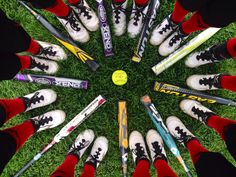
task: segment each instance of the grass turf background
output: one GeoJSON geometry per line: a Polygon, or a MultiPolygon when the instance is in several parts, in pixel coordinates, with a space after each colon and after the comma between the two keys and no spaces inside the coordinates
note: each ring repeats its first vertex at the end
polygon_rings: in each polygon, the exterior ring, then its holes
{"type": "MultiPolygon", "coordinates": [[[[235,74],[236,62],[232,60],[228,60],[217,64],[204,66],[194,69],[186,68],[183,60],[178,63],[158,76],[155,76],[151,69],[152,66],[163,59],[158,54],[158,48],[150,45],[146,47],[145,54],[140,65],[134,65],[130,60],[138,39],[132,39],[128,37],[127,33],[121,37],[116,37],[112,32],[112,39],[115,52],[115,56],[111,58],[104,57],[102,44],[99,30],[90,34],[90,42],[79,46],[98,60],[101,66],[98,71],[92,72],[69,52],[66,50],[69,59],[59,63],[60,69],[56,76],[60,76],[81,79],[86,79],[90,80],[90,89],[87,91],[33,84],[14,81],[5,81],[0,83],[0,98],[12,98],[24,95],[42,88],[51,88],[57,92],[58,96],[57,102],[49,106],[28,112],[15,117],[3,126],[1,130],[18,124],[30,117],[35,116],[54,109],[62,109],[67,113],[66,120],[64,124],[51,130],[46,131],[36,134],[28,140],[24,146],[12,159],[6,167],[2,175],[7,177],[14,174],[29,160],[68,122],[86,106],[97,96],[101,94],[107,99],[107,103],[100,108],[68,137],[60,142],[21,176],[49,176],[63,161],[68,150],[69,145],[73,142],[78,133],[88,128],[92,128],[97,136],[106,136],[109,141],[109,150],[104,160],[99,167],[96,173],[96,177],[115,177],[122,176],[121,172],[118,141],[117,104],[118,100],[123,99],[127,101],[128,117],[129,123],[128,127],[129,133],[134,130],[138,130],[145,136],[149,129],[155,128],[145,111],[139,100],[144,94],[149,94],[164,120],[171,115],[178,116],[186,125],[200,140],[203,145],[211,151],[220,152],[225,155],[228,160],[235,164],[232,158],[227,151],[225,145],[215,131],[190,118],[179,109],[179,103],[181,98],[153,92],[152,87],[154,80],[175,84],[186,88],[185,79],[192,74],[223,73],[235,74]],[[122,69],[126,71],[129,77],[128,83],[121,87],[113,85],[111,78],[112,72],[118,69],[122,69]]],[[[0,0],[0,8],[7,13],[8,16],[21,24],[28,33],[35,39],[59,44],[34,18],[29,12],[19,5],[15,0],[11,1],[0,0]]],[[[236,25],[233,24],[223,29],[201,46],[198,50],[206,48],[213,44],[222,42],[236,34],[236,25]]],[[[217,112],[220,116],[236,119],[235,112],[235,108],[218,104],[210,105],[205,105],[217,112]]],[[[174,1],[162,0],[158,12],[156,25],[173,9],[174,1]]],[[[186,176],[181,166],[166,147],[169,163],[178,176],[186,176]]],[[[194,176],[196,176],[187,149],[177,143],[184,159],[194,176]]],[[[223,90],[209,92],[210,94],[232,99],[236,99],[236,94],[232,92],[223,90]]],[[[75,177],[82,173],[83,164],[89,154],[90,148],[78,163],[75,173],[75,177]]],[[[63,30],[63,28],[55,18],[54,16],[44,11],[40,11],[49,21],[63,30]]],[[[129,153],[129,175],[130,177],[134,169],[131,153],[129,153]]],[[[108,15],[111,25],[111,9],[109,0],[108,5],[108,15]]],[[[89,3],[96,10],[95,2],[90,0],[89,3]]],[[[151,167],[151,175],[155,176],[155,169],[151,167]]],[[[131,9],[131,1],[128,8],[131,9]]],[[[11,42],[18,42],[17,39],[11,42]]]]}

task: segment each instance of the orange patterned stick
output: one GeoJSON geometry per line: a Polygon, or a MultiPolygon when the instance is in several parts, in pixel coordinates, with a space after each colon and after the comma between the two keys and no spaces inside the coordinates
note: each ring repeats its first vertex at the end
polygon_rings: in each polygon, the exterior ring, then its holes
{"type": "Polygon", "coordinates": [[[119,125],[119,145],[121,156],[122,167],[123,175],[125,177],[127,177],[127,171],[128,153],[128,137],[127,120],[127,115],[126,102],[124,101],[119,101],[118,105],[119,109],[118,119],[119,125]]]}

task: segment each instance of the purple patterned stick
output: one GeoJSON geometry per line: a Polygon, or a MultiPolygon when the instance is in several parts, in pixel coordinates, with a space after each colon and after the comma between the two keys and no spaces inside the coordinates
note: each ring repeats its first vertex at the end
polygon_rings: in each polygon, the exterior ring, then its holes
{"type": "Polygon", "coordinates": [[[100,26],[102,37],[104,48],[104,52],[106,57],[112,56],[114,55],[113,50],[112,42],[111,38],[111,34],[107,19],[106,11],[104,5],[103,0],[96,0],[98,15],[100,23],[100,26]]]}
{"type": "Polygon", "coordinates": [[[40,75],[26,74],[18,74],[14,77],[14,81],[15,80],[26,82],[39,83],[41,84],[52,85],[63,87],[66,87],[78,89],[88,89],[88,81],[82,80],[78,80],[66,78],[63,78],[51,76],[40,75]]]}

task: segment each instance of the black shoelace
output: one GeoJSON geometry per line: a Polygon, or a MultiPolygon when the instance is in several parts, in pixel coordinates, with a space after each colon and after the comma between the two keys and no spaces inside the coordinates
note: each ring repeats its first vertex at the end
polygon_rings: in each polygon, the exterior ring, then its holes
{"type": "Polygon", "coordinates": [[[39,119],[35,121],[36,127],[37,125],[40,129],[40,127],[45,125],[54,120],[53,119],[51,116],[47,117],[47,116],[42,115],[37,118],[39,119]]]}
{"type": "Polygon", "coordinates": [[[69,24],[74,31],[80,31],[81,30],[79,22],[75,15],[73,11],[71,11],[70,15],[66,18],[67,22],[66,21],[66,26],[69,22],[69,24]]]}
{"type": "Polygon", "coordinates": [[[184,38],[185,36],[186,38],[186,35],[182,33],[178,30],[177,29],[177,34],[174,36],[173,37],[170,41],[169,44],[171,47],[176,43],[177,43],[179,40],[181,44],[182,43],[184,38]]]}
{"type": "Polygon", "coordinates": [[[207,85],[209,86],[209,90],[210,89],[214,86],[218,87],[217,86],[218,81],[217,83],[217,77],[210,77],[208,78],[203,78],[199,80],[199,84],[202,85],[208,86],[207,85]]]}
{"type": "Polygon", "coordinates": [[[121,19],[120,14],[123,12],[125,15],[126,11],[127,10],[122,7],[122,4],[118,5],[117,4],[113,4],[114,9],[113,10],[113,11],[115,15],[114,18],[115,16],[115,23],[118,24],[120,23],[120,17],[121,19]]]}
{"type": "Polygon", "coordinates": [[[167,31],[172,29],[174,31],[176,29],[178,25],[173,24],[173,22],[171,20],[169,16],[167,18],[168,24],[167,24],[159,31],[159,35],[160,33],[161,35],[167,32],[167,31]]]}
{"type": "Polygon", "coordinates": [[[49,68],[49,66],[43,63],[42,63],[35,61],[32,57],[31,64],[31,68],[37,68],[41,70],[42,71],[48,70],[49,68]]]}
{"type": "Polygon", "coordinates": [[[29,108],[34,104],[41,103],[39,102],[44,101],[44,96],[43,95],[39,96],[39,92],[36,92],[31,98],[23,97],[26,107],[29,108]]]}
{"type": "Polygon", "coordinates": [[[145,154],[144,147],[139,144],[141,143],[139,143],[135,144],[136,148],[134,150],[133,148],[133,152],[136,156],[136,162],[137,162],[141,159],[147,159],[147,155],[145,154]]]}
{"type": "Polygon", "coordinates": [[[84,140],[86,139],[82,139],[82,142],[79,142],[79,145],[77,145],[73,144],[72,147],[73,148],[77,148],[75,149],[80,150],[88,146],[89,142],[89,141],[84,140]]]}
{"type": "Polygon", "coordinates": [[[99,157],[101,154],[102,149],[100,148],[98,148],[97,151],[96,150],[94,155],[91,154],[90,156],[90,160],[89,160],[96,168],[97,166],[97,164],[100,163],[99,157]]]}
{"type": "Polygon", "coordinates": [[[42,55],[46,57],[47,59],[49,55],[50,56],[55,56],[56,55],[56,51],[53,51],[53,47],[51,46],[47,47],[43,47],[45,48],[41,47],[41,51],[40,51],[39,55],[42,55]]]}
{"type": "Polygon", "coordinates": [[[162,153],[162,149],[158,142],[156,141],[157,142],[153,142],[152,144],[154,151],[153,150],[154,154],[155,152],[154,159],[163,159],[164,157],[164,155],[162,153]]]}
{"type": "Polygon", "coordinates": [[[175,128],[175,129],[180,136],[178,139],[181,143],[186,143],[193,137],[191,135],[187,135],[187,132],[186,132],[178,126],[175,128]]]}
{"type": "Polygon", "coordinates": [[[208,112],[203,112],[205,111],[198,109],[200,108],[196,108],[195,105],[192,109],[192,111],[196,116],[197,114],[198,120],[205,122],[203,123],[206,123],[208,118],[212,113],[208,112]]]}
{"type": "Polygon", "coordinates": [[[90,14],[91,9],[87,7],[84,5],[84,1],[82,0],[81,1],[81,3],[76,6],[80,11],[80,15],[84,14],[82,15],[88,19],[88,20],[92,18],[92,16],[90,14]]]}
{"type": "Polygon", "coordinates": [[[136,26],[137,26],[139,21],[142,20],[143,21],[145,17],[145,13],[144,15],[143,10],[147,7],[145,6],[143,7],[136,7],[133,11],[132,13],[134,13],[134,18],[133,16],[134,22],[133,24],[136,26]]]}
{"type": "Polygon", "coordinates": [[[212,50],[210,50],[215,46],[211,47],[212,48],[208,50],[206,50],[202,52],[198,55],[196,57],[197,60],[207,61],[214,62],[218,61],[218,60],[215,56],[212,50]]]}
{"type": "Polygon", "coordinates": [[[76,154],[79,158],[80,156],[80,150],[81,150],[88,146],[89,145],[89,141],[87,141],[84,139],[82,139],[80,143],[79,141],[79,145],[77,145],[73,144],[70,149],[71,149],[69,153],[71,153],[76,154]]]}

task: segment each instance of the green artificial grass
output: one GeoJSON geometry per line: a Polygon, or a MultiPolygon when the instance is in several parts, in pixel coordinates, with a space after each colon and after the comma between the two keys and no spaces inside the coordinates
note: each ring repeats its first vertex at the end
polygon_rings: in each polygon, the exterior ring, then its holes
{"type": "MultiPolygon", "coordinates": [[[[140,97],[146,94],[150,95],[157,108],[164,120],[171,115],[178,116],[186,125],[199,139],[204,146],[211,151],[221,152],[231,162],[236,165],[232,158],[227,151],[225,145],[215,131],[194,120],[182,112],[179,107],[180,98],[155,92],[151,89],[155,80],[186,87],[185,79],[192,74],[223,73],[236,74],[236,62],[232,60],[228,60],[217,64],[204,66],[194,69],[186,68],[183,60],[179,62],[158,76],[151,71],[151,67],[164,58],[158,55],[158,48],[148,44],[141,64],[136,65],[131,62],[133,51],[137,44],[138,39],[132,39],[128,37],[127,33],[121,37],[116,37],[112,32],[112,39],[115,52],[115,56],[110,58],[104,57],[100,31],[90,33],[90,42],[79,46],[91,55],[97,59],[101,66],[98,71],[93,72],[85,65],[73,56],[69,51],[65,49],[68,55],[68,60],[59,63],[60,69],[56,76],[60,76],[78,79],[86,79],[90,81],[90,89],[86,91],[73,89],[27,83],[23,83],[15,81],[5,81],[0,83],[0,98],[13,98],[27,94],[43,88],[51,88],[57,92],[58,96],[57,102],[49,106],[31,111],[17,116],[4,125],[1,130],[21,123],[28,118],[35,116],[54,109],[63,109],[67,114],[65,124],[50,130],[38,133],[29,139],[26,143],[12,159],[5,168],[2,176],[8,177],[14,174],[28,161],[68,122],[75,116],[97,96],[101,94],[107,99],[107,103],[101,107],[94,113],[69,136],[54,147],[21,176],[28,177],[45,177],[50,175],[63,161],[66,155],[69,146],[74,140],[78,133],[88,128],[93,129],[97,136],[106,136],[109,141],[109,150],[105,158],[97,170],[96,177],[117,177],[122,176],[118,140],[117,104],[120,99],[127,100],[128,122],[128,127],[129,133],[134,130],[139,130],[145,137],[148,130],[155,127],[146,112],[144,107],[140,102],[140,97]],[[111,78],[112,72],[118,69],[122,69],[126,71],[128,75],[128,83],[122,87],[113,85],[111,78]]],[[[15,0],[11,1],[6,1],[0,0],[0,8],[4,10],[10,18],[20,23],[29,34],[35,39],[59,44],[34,18],[27,10],[22,7],[15,0]]],[[[223,29],[201,46],[198,50],[207,48],[211,45],[222,42],[236,34],[236,25],[233,24],[223,29]]],[[[208,104],[205,105],[220,115],[232,119],[236,119],[235,112],[236,108],[217,104],[212,105],[208,104]]],[[[174,1],[163,0],[157,16],[157,24],[173,9],[174,1]]],[[[169,164],[179,177],[186,176],[185,172],[170,151],[166,148],[169,164]]],[[[189,154],[186,148],[177,143],[183,158],[190,169],[194,176],[196,176],[189,154]]],[[[236,100],[236,94],[225,90],[209,91],[208,93],[236,100]]],[[[57,26],[64,31],[63,27],[59,23],[54,16],[44,11],[40,11],[51,23],[57,26]]],[[[83,164],[89,154],[90,148],[84,155],[78,164],[75,173],[75,177],[82,173],[83,164]]],[[[134,170],[134,166],[131,153],[129,153],[128,171],[130,177],[134,170]]],[[[107,4],[108,15],[111,25],[111,11],[110,0],[107,4]]],[[[89,4],[96,10],[95,1],[89,0],[89,4]]],[[[152,166],[150,170],[153,177],[156,176],[155,170],[152,166]]]]}

